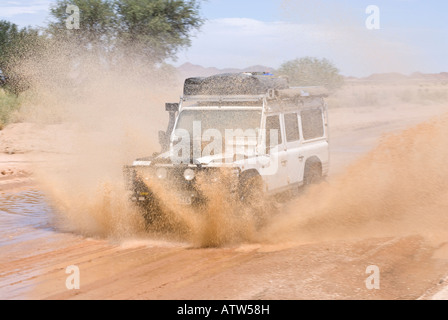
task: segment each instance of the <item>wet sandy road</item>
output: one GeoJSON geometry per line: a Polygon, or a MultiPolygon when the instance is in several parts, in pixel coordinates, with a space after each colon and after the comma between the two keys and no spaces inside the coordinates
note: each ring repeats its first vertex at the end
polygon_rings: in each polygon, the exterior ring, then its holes
{"type": "Polygon", "coordinates": [[[20,242],[33,240],[43,236],[43,233],[50,232],[52,228],[49,220],[51,216],[51,209],[46,202],[42,193],[36,190],[31,189],[18,192],[10,193],[3,193],[1,196],[2,202],[0,206],[0,246],[8,246],[20,242]]]}
{"type": "Polygon", "coordinates": [[[442,288],[448,267],[448,247],[435,248],[421,237],[386,238],[357,241],[343,241],[302,244],[286,243],[273,245],[247,244],[224,248],[206,249],[193,248],[188,244],[147,238],[131,239],[118,243],[112,241],[88,239],[55,231],[50,224],[51,211],[39,191],[29,190],[11,194],[4,194],[0,217],[2,228],[0,264],[0,299],[222,299],[416,299],[442,288]],[[381,268],[381,289],[373,291],[367,289],[365,285],[367,266],[374,264],[381,268]],[[76,265],[80,268],[81,290],[68,291],[65,284],[68,276],[65,271],[69,265],[76,265]]]}

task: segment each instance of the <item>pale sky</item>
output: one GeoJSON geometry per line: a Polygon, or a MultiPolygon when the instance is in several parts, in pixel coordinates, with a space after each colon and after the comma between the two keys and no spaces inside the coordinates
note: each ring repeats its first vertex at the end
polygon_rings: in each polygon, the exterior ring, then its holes
{"type": "MultiPolygon", "coordinates": [[[[305,56],[325,57],[332,61],[344,75],[364,76],[379,72],[400,72],[408,74],[417,71],[431,73],[448,72],[448,1],[433,0],[260,0],[207,0],[202,3],[202,15],[207,20],[200,32],[196,33],[190,48],[179,53],[175,66],[187,62],[207,66],[223,68],[232,67],[242,68],[254,65],[262,65],[277,68],[285,61],[305,56]],[[365,9],[370,5],[376,5],[380,10],[380,30],[368,30],[364,24],[368,16],[365,9]]],[[[44,26],[52,0],[0,0],[0,19],[8,20],[20,25],[44,26]]]]}

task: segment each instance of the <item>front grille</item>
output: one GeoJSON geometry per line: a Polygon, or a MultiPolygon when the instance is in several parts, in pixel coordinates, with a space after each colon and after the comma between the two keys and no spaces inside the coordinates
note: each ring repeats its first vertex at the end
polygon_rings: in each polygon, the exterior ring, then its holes
{"type": "Polygon", "coordinates": [[[151,181],[158,181],[155,183],[161,183],[164,188],[179,195],[191,194],[194,198],[193,202],[206,200],[204,195],[201,191],[204,186],[198,186],[198,176],[204,175],[206,182],[213,184],[218,182],[214,179],[222,177],[225,184],[229,189],[230,192],[236,192],[238,183],[238,175],[225,175],[226,178],[220,175],[222,168],[178,166],[151,166],[153,167],[136,168],[135,172],[134,189],[134,194],[141,196],[144,193],[148,193],[150,198],[154,196],[150,189],[151,181]],[[195,171],[195,178],[191,181],[187,181],[184,177],[184,173],[187,168],[189,168],[195,171]],[[156,173],[158,168],[163,168],[167,170],[165,179],[159,179],[156,173]]]}
{"type": "Polygon", "coordinates": [[[156,166],[158,167],[142,168],[137,171],[137,175],[142,181],[146,180],[157,181],[163,184],[167,185],[168,188],[172,189],[174,188],[180,191],[196,191],[196,185],[197,177],[202,174],[209,175],[218,172],[219,168],[208,168],[198,167],[178,166],[174,167],[166,166],[156,166]],[[184,171],[189,168],[195,172],[195,178],[191,181],[187,181],[184,177],[184,171]],[[164,168],[167,172],[166,179],[159,179],[156,173],[158,168],[164,168]]]}

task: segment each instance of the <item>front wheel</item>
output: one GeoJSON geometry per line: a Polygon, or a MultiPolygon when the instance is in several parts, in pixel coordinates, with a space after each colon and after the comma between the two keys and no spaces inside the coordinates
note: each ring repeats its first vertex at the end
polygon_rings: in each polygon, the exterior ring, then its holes
{"type": "Polygon", "coordinates": [[[252,177],[245,178],[240,182],[239,189],[239,195],[241,202],[242,202],[251,206],[261,202],[259,201],[263,198],[263,188],[264,184],[261,176],[254,176],[252,177]]]}
{"type": "Polygon", "coordinates": [[[243,211],[248,212],[257,230],[263,228],[268,222],[270,217],[276,212],[275,199],[272,197],[268,197],[266,193],[264,192],[265,184],[261,176],[258,175],[242,180],[240,184],[240,202],[244,209],[243,211]]]}
{"type": "Polygon", "coordinates": [[[148,198],[144,201],[139,201],[134,203],[135,208],[144,220],[145,228],[147,230],[153,228],[158,224],[162,217],[160,205],[159,205],[157,200],[153,198],[148,198]]]}

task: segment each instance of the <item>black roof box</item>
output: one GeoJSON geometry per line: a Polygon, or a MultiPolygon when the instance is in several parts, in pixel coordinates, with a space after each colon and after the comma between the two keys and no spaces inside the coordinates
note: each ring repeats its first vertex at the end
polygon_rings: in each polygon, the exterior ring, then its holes
{"type": "Polygon", "coordinates": [[[211,95],[211,96],[234,95],[255,95],[266,94],[269,89],[286,89],[290,87],[286,78],[282,78],[276,77],[268,73],[238,73],[234,74],[230,73],[228,74],[221,74],[203,78],[198,77],[186,79],[184,86],[184,96],[190,96],[211,95]]]}

